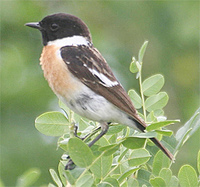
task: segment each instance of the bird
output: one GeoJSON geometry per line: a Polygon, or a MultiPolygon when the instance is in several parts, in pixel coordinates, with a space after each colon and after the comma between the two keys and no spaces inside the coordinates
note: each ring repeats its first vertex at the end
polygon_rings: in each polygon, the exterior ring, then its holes
{"type": "MultiPolygon", "coordinates": [[[[65,13],[57,13],[55,14],[48,15],[38,22],[34,22],[26,23],[25,25],[32,28],[38,29],[42,33],[43,48],[40,60],[40,64],[44,74],[45,79],[47,80],[50,87],[57,97],[73,111],[81,116],[100,123],[101,131],[97,137],[93,141],[89,143],[90,147],[104,135],[109,130],[109,124],[113,122],[122,124],[134,129],[145,132],[147,125],[143,119],[139,115],[126,91],[114,75],[110,67],[100,52],[94,47],[90,31],[86,24],[79,18],[73,15],[65,13]]],[[[166,148],[165,148],[157,138],[154,137],[149,139],[168,156],[170,160],[174,160],[173,154],[166,148]]],[[[70,169],[69,164],[65,169],[70,169]]]]}

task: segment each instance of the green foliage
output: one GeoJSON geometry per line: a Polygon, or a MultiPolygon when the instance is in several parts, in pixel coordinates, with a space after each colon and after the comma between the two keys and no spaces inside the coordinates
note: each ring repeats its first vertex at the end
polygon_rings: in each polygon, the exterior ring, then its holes
{"type": "Polygon", "coordinates": [[[36,168],[32,168],[30,169],[22,174],[22,175],[18,177],[16,187],[26,187],[31,186],[36,182],[40,175],[40,170],[36,168]]]}
{"type": "Polygon", "coordinates": [[[198,181],[197,174],[195,170],[192,166],[188,165],[185,165],[181,167],[178,174],[179,181],[181,186],[184,187],[197,187],[198,185],[198,181]]]}
{"type": "Polygon", "coordinates": [[[68,125],[69,123],[67,119],[62,113],[58,112],[48,112],[41,115],[37,118],[36,118],[35,122],[35,126],[37,130],[46,135],[51,136],[60,136],[64,134],[64,133],[68,133],[69,131],[68,125]]]}
{"type": "Polygon", "coordinates": [[[177,138],[178,144],[176,146],[175,151],[177,151],[177,153],[187,140],[189,138],[199,129],[200,125],[200,108],[198,108],[198,109],[187,123],[178,130],[175,136],[176,140],[177,138]]]}
{"type": "MultiPolygon", "coordinates": [[[[124,187],[133,186],[179,186],[194,186],[198,184],[197,172],[190,165],[185,165],[179,170],[178,178],[174,176],[170,168],[172,163],[163,152],[156,150],[152,151],[152,143],[147,141],[147,138],[157,137],[162,140],[165,144],[175,155],[185,142],[199,127],[199,109],[189,121],[180,129],[178,134],[174,137],[172,134],[173,132],[162,128],[179,121],[177,120],[168,120],[164,115],[163,107],[167,104],[169,98],[166,92],[160,91],[164,84],[164,78],[161,74],[154,75],[142,81],[142,69],[144,53],[149,42],[145,42],[139,51],[138,62],[134,57],[130,67],[130,72],[137,73],[136,78],[139,78],[140,92],[140,96],[133,88],[129,92],[131,99],[138,109],[142,108],[144,114],[140,114],[149,125],[146,133],[142,133],[136,132],[131,129],[120,124],[111,124],[108,133],[103,137],[94,145],[90,149],[87,145],[99,131],[96,123],[82,118],[71,111],[60,102],[60,106],[64,111],[65,115],[59,112],[51,112],[45,113],[38,117],[35,124],[37,129],[43,134],[51,136],[61,136],[58,140],[58,147],[64,150],[63,156],[58,165],[58,173],[52,169],[49,170],[53,180],[57,186],[65,186],[69,184],[78,187],[85,187],[96,186],[100,187],[109,186],[120,186],[124,187]],[[65,166],[69,160],[64,158],[67,153],[77,166],[72,170],[64,170],[65,166]],[[78,134],[81,137],[88,135],[83,141],[74,136],[73,132],[75,123],[79,125],[78,134]],[[163,136],[169,136],[164,139],[163,136]]],[[[200,159],[198,155],[198,170],[199,168],[200,159]]],[[[27,180],[29,179],[29,175],[25,175],[27,180]]],[[[49,187],[55,186],[49,183],[49,187]]]]}
{"type": "MultiPolygon", "coordinates": [[[[56,98],[43,77],[39,62],[42,46],[40,33],[24,27],[24,23],[39,21],[45,16],[57,12],[62,12],[74,14],[86,22],[92,32],[93,42],[107,60],[126,89],[133,88],[139,93],[137,87],[137,82],[128,70],[129,62],[133,53],[137,55],[137,51],[141,45],[143,39],[151,39],[148,45],[144,58],[143,75],[144,79],[156,73],[160,73],[164,75],[165,79],[165,85],[163,91],[167,91],[170,97],[167,108],[164,108],[167,113],[169,119],[181,119],[182,123],[173,125],[171,129],[175,132],[181,126],[192,116],[199,104],[199,34],[198,30],[199,20],[199,1],[181,1],[177,2],[167,1],[158,2],[154,1],[32,1],[24,1],[20,0],[14,1],[0,0],[1,30],[1,128],[1,165],[1,177],[5,186],[15,186],[16,178],[30,167],[39,167],[42,174],[38,181],[33,185],[38,186],[52,180],[48,172],[49,168],[56,168],[57,163],[62,153],[61,149],[56,150],[56,141],[57,137],[50,137],[41,134],[34,128],[34,119],[41,114],[47,111],[57,110],[57,105],[56,98]]],[[[199,148],[198,144],[199,140],[198,131],[184,145],[178,155],[176,162],[172,167],[173,173],[178,173],[178,169],[186,162],[195,168],[196,157],[195,156],[199,148]]]]}
{"type": "Polygon", "coordinates": [[[67,150],[71,158],[76,165],[80,167],[84,168],[91,165],[91,164],[93,160],[94,156],[90,148],[80,139],[75,137],[76,138],[70,138],[68,142],[68,148],[67,150]]]}
{"type": "Polygon", "coordinates": [[[150,77],[143,81],[145,82],[142,83],[143,91],[144,95],[146,96],[150,96],[158,93],[162,88],[164,84],[164,77],[162,75],[158,74],[156,75],[154,75],[150,77]]]}

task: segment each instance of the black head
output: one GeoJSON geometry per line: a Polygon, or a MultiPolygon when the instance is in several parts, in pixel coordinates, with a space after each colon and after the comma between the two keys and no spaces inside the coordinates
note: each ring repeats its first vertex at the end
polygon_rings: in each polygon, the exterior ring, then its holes
{"type": "Polygon", "coordinates": [[[24,24],[27,26],[38,29],[41,31],[43,40],[43,44],[46,45],[49,41],[53,41],[57,39],[61,39],[66,37],[77,36],[82,36],[86,38],[90,43],[91,41],[91,36],[88,28],[84,22],[78,18],[72,15],[63,13],[57,13],[59,14],[55,14],[47,16],[40,21],[41,22],[30,23],[24,24]]]}

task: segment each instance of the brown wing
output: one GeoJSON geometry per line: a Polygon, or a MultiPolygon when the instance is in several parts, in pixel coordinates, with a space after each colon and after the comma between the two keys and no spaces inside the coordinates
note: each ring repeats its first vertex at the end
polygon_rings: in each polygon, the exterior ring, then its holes
{"type": "Polygon", "coordinates": [[[140,123],[144,126],[146,126],[141,120],[138,116],[136,110],[133,105],[129,97],[126,92],[121,85],[116,79],[107,63],[98,50],[92,47],[82,46],[66,46],[61,49],[61,55],[71,73],[92,90],[98,94],[103,96],[117,107],[131,116],[140,123]],[[106,83],[104,75],[108,78],[106,83]],[[111,84],[107,84],[108,81],[111,84]]]}
{"type": "MultiPolygon", "coordinates": [[[[72,47],[63,47],[61,50],[61,55],[71,73],[92,90],[98,94],[101,95],[120,109],[125,112],[138,122],[137,127],[142,131],[144,131],[146,126],[145,122],[138,116],[137,112],[132,103],[129,97],[126,92],[117,80],[113,74],[110,68],[105,60],[99,52],[95,48],[83,46],[76,46],[72,47]],[[109,79],[105,79],[105,77],[100,75],[104,75],[109,79]]],[[[171,160],[175,160],[173,156],[156,138],[150,138],[171,160]]]]}

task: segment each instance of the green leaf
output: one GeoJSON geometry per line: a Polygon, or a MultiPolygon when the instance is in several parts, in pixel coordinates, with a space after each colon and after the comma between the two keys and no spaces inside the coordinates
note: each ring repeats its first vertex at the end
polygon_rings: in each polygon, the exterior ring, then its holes
{"type": "Polygon", "coordinates": [[[128,187],[139,187],[139,184],[137,180],[133,178],[129,178],[128,181],[128,187]]]}
{"type": "Polygon", "coordinates": [[[154,113],[155,118],[156,117],[163,116],[164,115],[164,111],[162,109],[158,109],[153,111],[154,113]]]}
{"type": "Polygon", "coordinates": [[[107,182],[101,182],[101,183],[96,186],[99,187],[115,187],[107,182]]]}
{"type": "Polygon", "coordinates": [[[138,58],[139,62],[143,62],[144,53],[145,53],[147,45],[148,45],[148,41],[145,41],[141,48],[140,47],[138,58]]]}
{"type": "Polygon", "coordinates": [[[99,187],[119,187],[119,185],[118,181],[114,178],[109,177],[107,178],[102,182],[97,186],[99,187]]]}
{"type": "Polygon", "coordinates": [[[166,185],[165,181],[163,181],[165,180],[160,177],[156,177],[151,179],[150,178],[150,183],[152,186],[153,187],[165,187],[166,185]]]}
{"type": "MultiPolygon", "coordinates": [[[[140,69],[141,71],[142,65],[140,62],[136,61],[136,65],[139,71],[140,69]]],[[[136,76],[136,79],[138,79],[140,75],[140,72],[138,72],[136,76]]]]}
{"type": "Polygon", "coordinates": [[[67,118],[70,113],[70,110],[60,99],[58,103],[60,108],[64,111],[67,116],[67,118]]]}
{"type": "Polygon", "coordinates": [[[151,173],[149,171],[142,169],[141,168],[138,172],[138,174],[137,179],[140,185],[141,186],[145,184],[148,186],[150,186],[149,180],[151,173]]]}
{"type": "Polygon", "coordinates": [[[78,187],[91,187],[93,184],[94,180],[92,175],[90,174],[92,173],[86,172],[85,174],[80,176],[76,182],[75,186],[78,187]]]}
{"type": "Polygon", "coordinates": [[[23,187],[32,186],[38,179],[41,173],[39,169],[37,168],[32,168],[30,169],[25,172],[19,177],[18,176],[16,187],[23,187]]]}
{"type": "Polygon", "coordinates": [[[155,130],[156,133],[166,136],[171,136],[173,133],[173,131],[169,130],[155,130]]]}
{"type": "Polygon", "coordinates": [[[177,142],[174,136],[172,135],[170,138],[168,137],[163,136],[162,139],[162,143],[164,147],[168,148],[169,151],[174,154],[174,150],[177,144],[177,142]]]}
{"type": "Polygon", "coordinates": [[[67,184],[65,176],[64,178],[65,169],[65,165],[67,164],[62,163],[65,161],[60,161],[58,165],[58,173],[60,178],[63,185],[66,186],[67,184]]]}
{"type": "Polygon", "coordinates": [[[133,56],[132,61],[129,68],[130,72],[135,73],[137,73],[139,70],[136,64],[136,61],[134,57],[133,56]]]}
{"type": "Polygon", "coordinates": [[[154,75],[150,77],[145,80],[144,81],[142,84],[143,94],[146,96],[150,96],[156,94],[160,91],[164,84],[164,77],[160,74],[156,74],[158,75],[154,75]]]}
{"type": "Polygon", "coordinates": [[[122,142],[123,146],[125,146],[127,148],[132,149],[136,149],[144,147],[144,144],[146,139],[142,138],[133,137],[129,137],[127,138],[122,142]]]}
{"type": "Polygon", "coordinates": [[[76,167],[72,170],[63,170],[63,172],[61,174],[65,176],[66,179],[64,180],[68,179],[66,180],[72,185],[74,185],[77,180],[81,174],[82,174],[85,169],[83,168],[76,167]]]}
{"type": "Polygon", "coordinates": [[[120,144],[113,144],[111,145],[110,145],[99,148],[99,151],[104,151],[104,156],[108,156],[111,155],[116,152],[119,148],[120,144]]]}
{"type": "Polygon", "coordinates": [[[172,177],[169,183],[169,185],[167,182],[168,186],[171,187],[178,187],[179,185],[179,181],[177,177],[173,176],[172,177]]]}
{"type": "Polygon", "coordinates": [[[200,149],[198,152],[197,161],[197,166],[198,172],[200,175],[200,149]]]}
{"type": "Polygon", "coordinates": [[[129,166],[134,167],[134,166],[138,166],[145,163],[149,160],[151,156],[147,150],[145,149],[135,149],[137,150],[133,150],[128,160],[128,162],[129,166]]]}
{"type": "Polygon", "coordinates": [[[133,89],[129,90],[128,94],[131,99],[131,100],[133,104],[136,109],[140,109],[142,106],[142,100],[138,93],[133,89]]]}
{"type": "Polygon", "coordinates": [[[186,122],[186,124],[177,131],[176,136],[175,136],[178,142],[177,147],[176,145],[175,151],[178,151],[184,144],[192,135],[194,133],[199,129],[200,125],[200,108],[198,108],[196,112],[194,114],[190,119],[190,120],[186,122]]]}
{"type": "Polygon", "coordinates": [[[124,148],[124,151],[123,148],[119,156],[118,161],[119,162],[120,162],[129,150],[128,148],[124,148]]]}
{"type": "Polygon", "coordinates": [[[146,127],[147,132],[148,131],[159,130],[159,128],[164,127],[170,124],[173,124],[180,121],[178,120],[167,120],[165,121],[164,121],[153,123],[150,125],[146,127]]]}
{"type": "Polygon", "coordinates": [[[164,168],[160,171],[159,175],[163,180],[164,178],[165,183],[168,184],[172,177],[172,171],[168,168],[164,168]]]}
{"type": "Polygon", "coordinates": [[[120,125],[116,124],[118,125],[112,124],[114,125],[110,126],[108,132],[107,131],[106,135],[112,135],[120,132],[127,127],[124,125],[120,125]]]}
{"type": "Polygon", "coordinates": [[[157,122],[157,119],[154,114],[154,111],[151,111],[147,116],[146,122],[147,121],[149,123],[157,122]]]}
{"type": "Polygon", "coordinates": [[[112,155],[108,156],[103,156],[101,155],[97,157],[93,162],[90,168],[92,172],[95,176],[96,177],[100,179],[106,176],[108,172],[109,172],[112,165],[113,158],[112,155]]]}
{"type": "Polygon", "coordinates": [[[54,171],[56,170],[50,169],[49,171],[53,180],[57,185],[58,187],[62,187],[62,183],[59,178],[56,172],[54,171]]]}
{"type": "Polygon", "coordinates": [[[126,177],[128,177],[132,174],[138,170],[140,169],[138,168],[134,168],[130,169],[122,174],[119,178],[118,180],[120,184],[125,180],[128,178],[126,177]]]}
{"type": "Polygon", "coordinates": [[[159,151],[158,151],[154,158],[153,165],[153,169],[152,171],[155,176],[158,176],[162,168],[168,168],[170,164],[170,160],[169,159],[163,152],[159,151]]]}
{"type": "Polygon", "coordinates": [[[84,168],[88,166],[92,163],[94,157],[92,152],[90,148],[89,148],[87,144],[86,144],[81,140],[80,139],[75,137],[76,138],[70,138],[68,144],[68,149],[70,157],[76,165],[80,167],[84,167],[84,168]]]}
{"type": "Polygon", "coordinates": [[[198,181],[197,174],[193,167],[189,165],[185,165],[181,167],[178,174],[178,177],[181,187],[198,187],[198,181]]]}
{"type": "Polygon", "coordinates": [[[153,111],[151,110],[162,109],[167,103],[169,98],[166,92],[161,92],[157,94],[149,97],[150,98],[147,98],[145,102],[146,110],[149,112],[153,111]]]}
{"type": "Polygon", "coordinates": [[[68,125],[69,123],[67,119],[62,113],[58,112],[49,112],[45,113],[36,118],[35,123],[36,129],[42,133],[49,136],[60,136],[64,134],[69,132],[69,128],[68,125]]]}
{"type": "Polygon", "coordinates": [[[133,135],[133,137],[144,138],[152,138],[157,136],[157,133],[155,132],[146,132],[144,133],[138,133],[133,135]]]}

